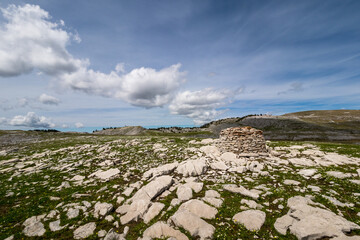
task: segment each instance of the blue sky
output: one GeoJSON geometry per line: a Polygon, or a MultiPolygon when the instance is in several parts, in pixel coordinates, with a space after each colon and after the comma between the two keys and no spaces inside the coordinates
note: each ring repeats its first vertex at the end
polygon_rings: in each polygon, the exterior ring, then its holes
{"type": "Polygon", "coordinates": [[[360,109],[360,2],[343,0],[333,1],[152,1],[74,1],[62,0],[12,1],[2,0],[0,6],[0,127],[4,129],[42,127],[73,127],[143,125],[185,125],[200,124],[217,118],[240,116],[253,113],[283,114],[288,112],[323,109],[360,109]]]}

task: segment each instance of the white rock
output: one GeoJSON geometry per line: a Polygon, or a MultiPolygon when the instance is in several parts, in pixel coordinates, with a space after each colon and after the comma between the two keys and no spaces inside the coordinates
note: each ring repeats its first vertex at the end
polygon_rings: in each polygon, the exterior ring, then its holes
{"type": "Polygon", "coordinates": [[[215,228],[196,215],[190,212],[185,209],[180,209],[169,219],[177,226],[183,228],[189,232],[194,238],[198,236],[202,239],[212,239],[213,233],[214,235],[215,228]]]}
{"type": "Polygon", "coordinates": [[[118,198],[117,196],[117,201],[116,202],[117,204],[121,204],[124,200],[124,197],[119,196],[118,198]]]}
{"type": "Polygon", "coordinates": [[[97,202],[94,207],[94,217],[97,218],[105,216],[110,213],[113,209],[113,205],[109,203],[103,203],[97,202]]]}
{"type": "Polygon", "coordinates": [[[220,161],[218,161],[210,163],[210,167],[215,170],[219,170],[224,171],[228,169],[229,168],[224,162],[220,161]]]}
{"type": "Polygon", "coordinates": [[[310,177],[314,175],[317,171],[316,169],[303,169],[301,170],[297,173],[305,177],[310,177]]]}
{"type": "Polygon", "coordinates": [[[223,201],[223,200],[217,198],[209,197],[205,197],[203,198],[202,199],[202,200],[218,208],[222,205],[223,201]]]}
{"type": "Polygon", "coordinates": [[[194,200],[190,200],[182,204],[179,208],[179,210],[186,210],[196,215],[201,218],[208,219],[214,219],[218,211],[217,210],[217,209],[212,207],[197,199],[192,199],[194,200]]]}
{"type": "Polygon", "coordinates": [[[42,236],[46,231],[42,222],[40,221],[46,216],[44,215],[40,215],[38,216],[34,216],[27,219],[25,221],[23,224],[25,227],[23,231],[24,234],[29,237],[42,236]]]}
{"type": "Polygon", "coordinates": [[[299,166],[313,166],[317,165],[311,160],[306,158],[291,158],[287,159],[287,160],[294,165],[299,166]]]}
{"type": "Polygon", "coordinates": [[[164,175],[166,176],[161,176],[156,178],[145,186],[144,186],[134,194],[134,195],[131,199],[131,201],[142,199],[152,200],[159,195],[173,184],[173,178],[170,176],[164,175]]]}
{"type": "Polygon", "coordinates": [[[254,191],[250,191],[243,187],[244,186],[237,187],[236,185],[232,184],[226,184],[228,185],[224,185],[224,189],[231,192],[236,193],[238,193],[245,196],[250,197],[256,200],[257,199],[259,198],[259,194],[258,193],[254,191]]]}
{"type": "Polygon", "coordinates": [[[79,209],[75,208],[74,210],[74,208],[70,208],[69,210],[68,208],[67,215],[68,219],[76,218],[79,214],[79,209]]]}
{"type": "Polygon", "coordinates": [[[302,184],[299,182],[294,180],[290,180],[286,179],[286,181],[285,179],[283,183],[286,185],[297,185],[295,186],[302,184]]]}
{"type": "Polygon", "coordinates": [[[257,210],[248,210],[236,214],[235,216],[234,214],[233,220],[235,223],[239,223],[243,225],[249,230],[259,230],[264,223],[265,221],[266,215],[264,212],[257,210]]]}
{"type": "Polygon", "coordinates": [[[93,176],[105,181],[109,180],[118,176],[120,172],[120,170],[116,168],[113,168],[106,171],[99,170],[89,175],[89,177],[93,177],[93,176]]]}
{"type": "Polygon", "coordinates": [[[350,173],[344,173],[336,171],[329,171],[325,173],[329,176],[330,176],[341,179],[347,178],[352,176],[352,174],[350,173]]]}
{"type": "Polygon", "coordinates": [[[143,236],[142,240],[159,239],[172,237],[178,240],[188,240],[188,239],[185,234],[181,233],[178,229],[177,231],[164,222],[157,222],[145,230],[143,236]]]}
{"type": "Polygon", "coordinates": [[[134,190],[134,188],[133,187],[130,187],[126,188],[122,194],[128,197],[129,197],[134,190]]]}
{"type": "Polygon", "coordinates": [[[155,202],[157,203],[153,203],[146,213],[143,218],[144,219],[144,223],[148,223],[155,217],[160,213],[165,206],[163,203],[155,202]]]}
{"type": "Polygon", "coordinates": [[[49,227],[51,231],[58,231],[63,229],[69,225],[67,224],[63,226],[60,226],[60,220],[56,220],[58,221],[54,221],[49,223],[49,227]]]}
{"type": "Polygon", "coordinates": [[[212,198],[220,198],[221,196],[217,191],[213,190],[207,190],[205,193],[205,197],[212,198]]]}
{"type": "Polygon", "coordinates": [[[73,234],[74,234],[74,239],[82,239],[86,238],[90,236],[94,233],[94,231],[96,228],[96,224],[95,222],[91,222],[89,223],[88,223],[79,227],[75,230],[73,234]]]}
{"type": "Polygon", "coordinates": [[[221,154],[219,150],[216,146],[204,146],[200,148],[200,151],[204,152],[207,156],[213,159],[219,159],[221,154]]]}
{"type": "Polygon", "coordinates": [[[281,234],[286,235],[288,228],[292,225],[295,220],[295,219],[288,215],[281,216],[283,217],[278,218],[274,224],[274,228],[281,234]]]}
{"type": "Polygon", "coordinates": [[[180,185],[179,187],[178,185],[177,191],[176,193],[179,200],[182,201],[186,201],[192,198],[193,194],[192,196],[192,189],[188,186],[184,185],[180,185]]]}
{"type": "Polygon", "coordinates": [[[146,179],[153,178],[159,176],[166,175],[171,173],[177,168],[179,164],[178,162],[173,162],[175,163],[171,163],[160,166],[156,168],[153,168],[147,171],[143,174],[143,178],[146,179]]]}
{"type": "Polygon", "coordinates": [[[308,198],[300,196],[296,196],[289,199],[287,204],[290,209],[287,215],[283,216],[275,222],[276,228],[281,234],[286,233],[287,229],[299,239],[320,239],[324,237],[336,237],[339,239],[346,239],[344,232],[349,232],[352,230],[360,229],[360,226],[345,219],[328,210],[322,208],[314,207],[314,205],[321,205],[315,203],[308,198]]]}
{"type": "Polygon", "coordinates": [[[78,175],[74,176],[71,180],[72,181],[82,181],[86,178],[85,177],[80,175],[78,175]]]}
{"type": "Polygon", "coordinates": [[[188,160],[180,163],[176,170],[176,172],[185,176],[185,177],[192,176],[197,176],[201,175],[205,173],[207,169],[207,165],[206,164],[205,159],[199,159],[197,160],[188,160]]]}
{"type": "Polygon", "coordinates": [[[113,216],[111,215],[107,215],[105,218],[105,220],[109,222],[113,222],[115,220],[113,216]]]}
{"type": "Polygon", "coordinates": [[[120,221],[122,225],[126,224],[132,221],[138,221],[139,218],[143,217],[143,216],[151,205],[151,201],[148,199],[138,199],[134,201],[133,201],[131,205],[128,207],[128,211],[127,212],[124,216],[120,217],[120,221]]]}
{"type": "Polygon", "coordinates": [[[195,193],[199,193],[202,189],[203,188],[203,184],[202,182],[198,182],[190,181],[186,183],[183,185],[190,187],[195,193]]]}
{"type": "Polygon", "coordinates": [[[107,232],[106,230],[100,230],[98,233],[98,237],[100,238],[106,236],[107,232]]]}

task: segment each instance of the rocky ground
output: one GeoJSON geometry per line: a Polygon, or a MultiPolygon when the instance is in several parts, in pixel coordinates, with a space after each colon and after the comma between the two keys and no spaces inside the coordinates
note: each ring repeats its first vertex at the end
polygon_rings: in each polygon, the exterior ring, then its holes
{"type": "Polygon", "coordinates": [[[178,137],[125,137],[88,135],[59,140],[53,139],[46,141],[23,144],[14,151],[14,147],[4,146],[0,149],[0,239],[84,239],[224,239],[360,239],[360,149],[359,145],[326,143],[292,142],[267,142],[269,155],[250,154],[239,157],[229,152],[222,154],[216,146],[216,140],[178,137]]]}

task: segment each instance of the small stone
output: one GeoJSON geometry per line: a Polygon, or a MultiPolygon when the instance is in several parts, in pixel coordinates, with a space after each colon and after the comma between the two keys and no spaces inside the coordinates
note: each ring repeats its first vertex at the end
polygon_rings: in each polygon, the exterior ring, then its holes
{"type": "Polygon", "coordinates": [[[114,221],[114,217],[111,215],[107,215],[105,218],[105,220],[109,222],[113,222],[114,221]]]}
{"type": "Polygon", "coordinates": [[[60,226],[60,220],[56,220],[58,221],[54,221],[49,223],[49,227],[51,231],[58,231],[64,229],[66,227],[67,227],[68,224],[64,225],[65,226],[60,226]]]}
{"type": "Polygon", "coordinates": [[[286,185],[297,185],[295,186],[302,184],[299,182],[294,180],[290,180],[286,179],[283,183],[286,185]]]}
{"type": "Polygon", "coordinates": [[[70,219],[78,217],[79,213],[79,209],[70,208],[67,212],[67,216],[69,220],[70,219]]]}
{"type": "Polygon", "coordinates": [[[107,232],[106,230],[100,230],[98,233],[98,237],[100,238],[106,236],[107,232]]]}

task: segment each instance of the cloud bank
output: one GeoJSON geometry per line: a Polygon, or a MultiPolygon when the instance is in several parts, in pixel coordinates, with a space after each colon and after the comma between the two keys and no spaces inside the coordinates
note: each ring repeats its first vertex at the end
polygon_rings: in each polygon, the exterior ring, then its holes
{"type": "Polygon", "coordinates": [[[227,110],[219,110],[220,107],[223,107],[229,103],[236,93],[228,90],[216,90],[209,88],[197,91],[185,91],[177,94],[177,95],[169,107],[171,114],[181,115],[193,119],[196,124],[202,124],[210,121],[214,119],[226,111],[227,110]]]}
{"type": "MultiPolygon", "coordinates": [[[[55,80],[63,88],[82,92],[87,94],[123,100],[131,105],[145,108],[162,107],[169,104],[170,113],[191,118],[198,124],[212,120],[221,114],[224,110],[217,109],[224,106],[229,102],[230,90],[214,90],[209,88],[198,91],[187,91],[179,92],[180,87],[186,80],[186,72],[180,71],[181,64],[176,64],[157,70],[152,68],[142,67],[125,72],[124,62],[117,64],[114,70],[109,73],[105,73],[91,69],[89,59],[76,59],[68,52],[67,47],[72,42],[80,42],[79,36],[64,30],[64,21],[52,22],[49,13],[35,5],[26,4],[21,6],[10,5],[6,8],[0,9],[6,22],[0,28],[0,77],[10,77],[29,73],[34,70],[38,70],[55,80]]],[[[24,116],[17,116],[9,122],[13,126],[37,126],[49,127],[53,124],[43,117],[38,117],[31,112],[24,116]]],[[[61,100],[43,93],[37,100],[43,104],[58,105],[61,100]]]]}
{"type": "MultiPolygon", "coordinates": [[[[124,63],[118,64],[115,70],[108,74],[93,70],[89,68],[91,62],[87,59],[76,59],[68,52],[66,47],[70,44],[72,40],[79,42],[76,34],[66,32],[63,28],[64,22],[55,23],[50,21],[51,18],[48,12],[35,5],[27,4],[23,6],[10,5],[8,8],[2,8],[1,11],[7,23],[0,28],[0,76],[4,77],[15,76],[28,73],[36,69],[52,77],[64,87],[90,94],[119,99],[123,100],[135,106],[148,108],[164,106],[170,102],[176,90],[185,80],[185,73],[179,71],[181,65],[177,64],[158,70],[143,67],[134,69],[125,75],[124,63]]],[[[43,97],[43,102],[47,104],[55,104],[54,99],[43,97]]]]}
{"type": "Polygon", "coordinates": [[[43,104],[52,105],[58,105],[60,102],[60,100],[55,97],[48,95],[44,93],[40,95],[38,100],[43,104]]]}
{"type": "Polygon", "coordinates": [[[52,120],[43,116],[38,116],[33,112],[28,112],[27,115],[18,115],[9,120],[7,120],[3,118],[0,122],[5,123],[12,126],[30,127],[33,128],[51,128],[55,127],[55,125],[52,121],[52,120]]]}

